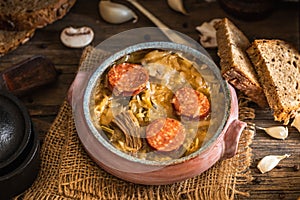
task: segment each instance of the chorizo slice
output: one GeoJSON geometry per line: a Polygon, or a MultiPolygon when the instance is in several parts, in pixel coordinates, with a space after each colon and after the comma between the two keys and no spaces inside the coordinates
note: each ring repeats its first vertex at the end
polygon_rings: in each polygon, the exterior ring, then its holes
{"type": "Polygon", "coordinates": [[[200,92],[189,87],[185,87],[176,91],[172,100],[175,109],[177,114],[180,115],[190,118],[195,119],[202,119],[206,117],[209,114],[210,110],[210,103],[206,95],[201,92],[200,92]]]}
{"type": "Polygon", "coordinates": [[[153,148],[157,150],[167,152],[175,150],[179,148],[183,143],[186,135],[184,127],[179,121],[171,118],[160,118],[155,120],[148,125],[146,129],[146,139],[149,145],[153,148]]]}
{"type": "Polygon", "coordinates": [[[108,75],[108,82],[110,90],[112,91],[114,95],[119,96],[119,95],[126,96],[133,96],[138,94],[146,88],[146,85],[149,79],[149,74],[147,70],[140,65],[136,64],[128,63],[122,63],[114,66],[109,70],[108,75]]]}

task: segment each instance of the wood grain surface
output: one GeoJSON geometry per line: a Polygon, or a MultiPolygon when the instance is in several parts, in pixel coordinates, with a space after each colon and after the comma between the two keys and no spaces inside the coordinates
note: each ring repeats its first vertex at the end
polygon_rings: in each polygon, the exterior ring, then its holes
{"type": "MultiPolygon", "coordinates": [[[[98,10],[98,0],[77,0],[76,4],[71,10],[69,14],[62,19],[42,29],[37,30],[34,36],[29,42],[10,53],[0,58],[0,71],[22,60],[35,55],[43,55],[51,59],[59,72],[58,80],[53,83],[22,97],[21,98],[27,107],[33,120],[35,130],[40,134],[41,140],[48,130],[57,114],[61,104],[66,97],[67,91],[76,74],[80,57],[83,49],[73,49],[63,46],[59,39],[61,30],[68,26],[80,27],[81,26],[88,26],[94,29],[95,35],[92,45],[96,45],[109,37],[121,32],[127,30],[139,27],[149,27],[154,26],[152,22],[134,8],[127,1],[118,1],[127,5],[135,11],[139,17],[139,21],[136,23],[129,22],[118,25],[114,25],[104,22],[100,16],[98,10]]],[[[299,50],[300,39],[299,38],[299,3],[283,3],[278,1],[272,13],[268,16],[260,20],[252,21],[245,21],[234,17],[222,9],[217,2],[209,3],[202,0],[185,0],[184,3],[189,15],[183,15],[170,9],[165,1],[157,0],[140,0],[140,3],[171,28],[189,36],[195,40],[199,40],[199,34],[195,28],[202,23],[210,20],[216,18],[228,17],[248,36],[251,41],[257,38],[274,39],[282,39],[291,43],[299,50]]],[[[253,161],[251,167],[251,171],[254,178],[250,184],[244,185],[242,189],[250,192],[251,196],[246,198],[237,194],[236,199],[286,199],[295,200],[300,197],[300,133],[294,128],[289,125],[289,137],[285,140],[279,140],[273,139],[262,131],[258,130],[255,135],[252,146],[253,152],[253,161]],[[272,171],[261,175],[256,166],[259,160],[263,157],[271,154],[291,154],[291,156],[283,161],[272,171]]],[[[256,117],[253,122],[260,126],[267,127],[280,124],[273,121],[272,112],[268,109],[261,109],[253,104],[253,106],[256,110],[256,117]]],[[[218,65],[220,63],[216,53],[216,48],[208,49],[208,51],[218,65]]]]}

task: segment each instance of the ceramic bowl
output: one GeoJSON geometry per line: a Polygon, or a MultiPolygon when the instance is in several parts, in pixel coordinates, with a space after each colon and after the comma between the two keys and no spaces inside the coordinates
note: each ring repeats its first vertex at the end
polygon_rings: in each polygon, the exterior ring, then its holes
{"type": "Polygon", "coordinates": [[[102,62],[98,68],[92,73],[83,89],[83,97],[77,102],[77,106],[74,110],[75,122],[79,137],[84,147],[93,160],[101,167],[108,172],[120,178],[134,183],[156,185],[168,184],[184,180],[195,176],[205,171],[215,164],[218,160],[229,158],[235,155],[237,148],[240,135],[246,124],[238,120],[238,104],[235,91],[227,82],[222,79],[219,69],[207,54],[185,45],[169,42],[146,42],[130,46],[114,54],[102,62]],[[190,155],[165,161],[156,161],[137,158],[121,151],[114,147],[108,140],[104,133],[95,125],[92,115],[91,106],[98,81],[103,74],[115,61],[128,54],[138,51],[148,49],[159,49],[171,51],[182,54],[185,57],[201,66],[205,65],[207,67],[195,69],[201,73],[211,89],[211,119],[215,121],[214,125],[210,127],[202,147],[190,155]]]}

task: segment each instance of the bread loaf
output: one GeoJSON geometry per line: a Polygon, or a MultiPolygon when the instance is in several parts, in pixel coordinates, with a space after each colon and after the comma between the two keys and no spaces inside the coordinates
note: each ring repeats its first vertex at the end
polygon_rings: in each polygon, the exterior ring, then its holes
{"type": "Polygon", "coordinates": [[[10,0],[6,1],[0,1],[0,29],[5,30],[29,30],[43,27],[54,22],[55,21],[63,17],[75,3],[77,1],[75,0],[18,0],[10,0]]]}
{"type": "Polygon", "coordinates": [[[220,59],[221,72],[223,77],[236,88],[242,92],[247,96],[254,102],[258,104],[259,106],[264,107],[268,106],[263,90],[258,80],[257,75],[247,55],[246,50],[250,45],[248,38],[228,19],[224,18],[215,25],[218,49],[218,55],[220,59]]]}
{"type": "Polygon", "coordinates": [[[284,124],[288,124],[290,119],[294,117],[300,110],[300,60],[299,51],[297,50],[289,44],[281,40],[255,40],[247,50],[247,52],[259,76],[259,80],[261,84],[270,107],[274,113],[274,120],[284,122],[284,124]]]}
{"type": "Polygon", "coordinates": [[[9,52],[15,49],[20,45],[26,43],[34,34],[35,30],[33,28],[32,30],[24,31],[6,31],[0,30],[0,57],[9,52]]]}

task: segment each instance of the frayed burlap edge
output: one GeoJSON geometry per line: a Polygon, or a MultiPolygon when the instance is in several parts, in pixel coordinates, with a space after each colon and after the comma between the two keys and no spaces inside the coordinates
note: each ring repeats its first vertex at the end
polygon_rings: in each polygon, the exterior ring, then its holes
{"type": "MultiPolygon", "coordinates": [[[[234,199],[236,195],[250,196],[248,192],[240,190],[239,186],[249,183],[252,179],[250,169],[252,152],[250,146],[254,133],[254,126],[250,121],[255,118],[254,110],[248,107],[249,100],[244,97],[239,97],[240,115],[240,120],[249,121],[248,125],[242,134],[239,142],[238,153],[233,158],[217,162],[214,166],[205,172],[193,178],[177,183],[169,185],[155,186],[147,186],[130,183],[119,179],[107,173],[96,165],[85,152],[78,138],[73,117],[71,108],[67,101],[64,102],[58,115],[45,138],[41,151],[41,170],[37,179],[33,185],[22,195],[23,199],[89,199],[93,200],[104,199],[206,199],[223,200],[230,199],[234,199]]],[[[83,53],[79,70],[87,71],[91,60],[98,64],[97,58],[104,52],[88,46],[83,53]]]]}

